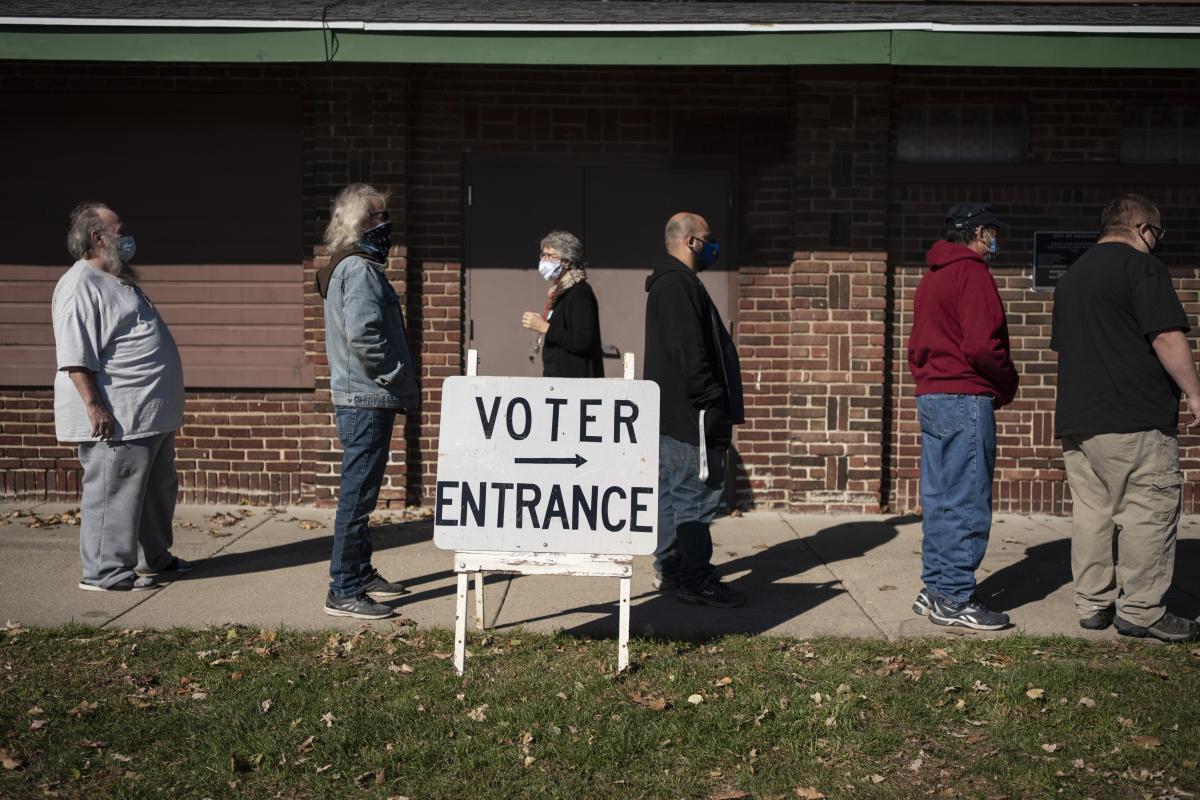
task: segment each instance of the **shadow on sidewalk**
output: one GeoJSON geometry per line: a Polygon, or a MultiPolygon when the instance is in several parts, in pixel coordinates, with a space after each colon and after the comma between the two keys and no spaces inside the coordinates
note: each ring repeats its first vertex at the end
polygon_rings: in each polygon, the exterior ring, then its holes
{"type": "MultiPolygon", "coordinates": [[[[331,558],[332,532],[304,539],[242,552],[227,552],[197,561],[193,572],[173,578],[172,583],[266,572],[315,563],[328,564],[331,558]]],[[[433,534],[432,522],[420,521],[372,527],[375,555],[393,549],[431,542],[433,534]]],[[[416,576],[404,575],[402,567],[380,569],[386,576],[411,587],[443,580],[455,576],[451,569],[416,576]]],[[[452,586],[449,590],[435,590],[422,594],[421,598],[455,594],[452,586]]],[[[408,602],[418,596],[411,594],[404,596],[401,602],[408,602]]],[[[321,585],[313,590],[320,591],[321,585]]]]}
{"type": "MultiPolygon", "coordinates": [[[[1024,557],[1019,561],[995,571],[977,585],[977,594],[985,603],[998,610],[1008,612],[1042,600],[1061,588],[1072,583],[1069,538],[1062,538],[1026,548],[1024,557]]],[[[1173,613],[1189,618],[1195,618],[1200,612],[1200,593],[1195,586],[1195,579],[1200,570],[1200,541],[1188,539],[1177,541],[1173,584],[1167,595],[1167,606],[1173,613]]]]}
{"type": "MultiPolygon", "coordinates": [[[[832,562],[860,557],[898,536],[897,526],[912,521],[905,516],[881,521],[857,521],[833,525],[807,537],[789,540],[722,564],[718,569],[732,587],[747,594],[750,598],[744,607],[732,609],[709,609],[680,603],[674,593],[647,593],[633,599],[642,601],[632,613],[631,634],[649,637],[694,640],[738,633],[751,634],[766,632],[815,608],[846,591],[840,580],[793,582],[795,576],[832,562]]],[[[564,630],[567,635],[609,638],[616,636],[618,607],[616,601],[575,607],[501,625],[496,628],[512,627],[577,613],[606,614],[604,617],[564,630]]],[[[720,550],[725,548],[718,542],[713,549],[720,550]]]]}

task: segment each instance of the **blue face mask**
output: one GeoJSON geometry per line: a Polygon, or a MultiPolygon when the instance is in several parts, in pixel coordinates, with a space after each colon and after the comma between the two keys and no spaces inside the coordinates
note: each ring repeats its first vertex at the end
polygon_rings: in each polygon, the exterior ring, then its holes
{"type": "Polygon", "coordinates": [[[130,263],[136,252],[136,244],[133,235],[126,235],[118,238],[117,245],[117,250],[120,260],[125,263],[130,263]]]}
{"type": "Polygon", "coordinates": [[[989,259],[994,257],[999,251],[998,239],[994,238],[990,241],[987,252],[989,259]]]}
{"type": "Polygon", "coordinates": [[[385,263],[392,244],[392,222],[388,220],[362,233],[358,242],[358,247],[367,254],[369,260],[378,263],[385,263]]]}
{"type": "Polygon", "coordinates": [[[719,258],[720,249],[719,244],[714,241],[706,241],[700,240],[703,246],[697,256],[701,264],[705,267],[713,267],[719,258]]]}

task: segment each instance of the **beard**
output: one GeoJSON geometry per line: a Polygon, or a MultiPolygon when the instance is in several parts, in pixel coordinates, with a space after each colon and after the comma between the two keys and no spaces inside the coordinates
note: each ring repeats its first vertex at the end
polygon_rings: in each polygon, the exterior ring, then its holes
{"type": "Polygon", "coordinates": [[[101,265],[103,271],[123,281],[138,283],[138,275],[135,269],[120,259],[116,244],[116,238],[106,234],[104,254],[101,265]]]}

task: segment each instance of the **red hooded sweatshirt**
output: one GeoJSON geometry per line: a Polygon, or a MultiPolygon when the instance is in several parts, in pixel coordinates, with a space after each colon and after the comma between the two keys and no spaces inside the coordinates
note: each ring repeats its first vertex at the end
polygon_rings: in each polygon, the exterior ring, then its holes
{"type": "Polygon", "coordinates": [[[985,259],[964,245],[938,240],[925,256],[928,269],[917,287],[914,302],[914,321],[908,344],[909,370],[916,381],[916,395],[940,393],[978,395],[989,394],[996,398],[996,408],[1011,403],[1016,393],[1018,376],[1011,359],[1007,323],[996,285],[985,259]]]}

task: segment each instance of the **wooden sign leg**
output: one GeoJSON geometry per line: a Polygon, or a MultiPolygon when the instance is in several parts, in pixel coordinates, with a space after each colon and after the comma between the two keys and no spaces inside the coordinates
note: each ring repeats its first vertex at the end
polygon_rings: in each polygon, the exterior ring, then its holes
{"type": "Polygon", "coordinates": [[[477,629],[482,630],[486,629],[485,616],[484,572],[475,572],[474,577],[475,603],[475,620],[477,629]]]}
{"type": "Polygon", "coordinates": [[[461,676],[464,672],[465,664],[466,619],[467,611],[467,597],[469,576],[466,572],[458,573],[455,639],[454,664],[457,674],[461,676]]]}
{"type": "Polygon", "coordinates": [[[623,576],[620,581],[618,648],[618,672],[624,672],[629,667],[629,643],[630,609],[631,579],[623,576]]]}

